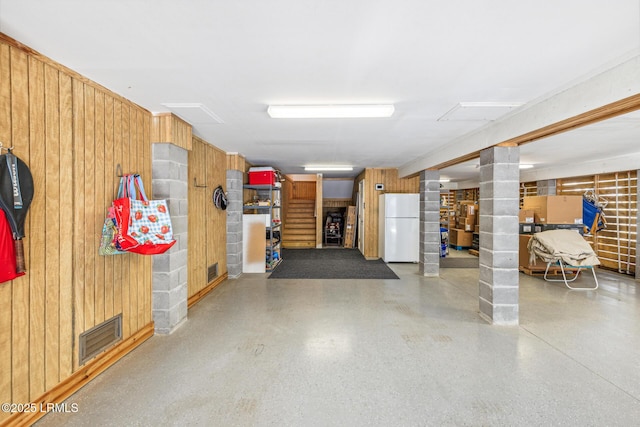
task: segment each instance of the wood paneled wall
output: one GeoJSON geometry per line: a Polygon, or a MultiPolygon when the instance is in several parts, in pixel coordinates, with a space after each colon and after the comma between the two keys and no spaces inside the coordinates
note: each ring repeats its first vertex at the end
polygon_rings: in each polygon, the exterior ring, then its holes
{"type": "Polygon", "coordinates": [[[219,277],[226,277],[227,271],[226,252],[226,211],[218,209],[213,204],[212,195],[215,188],[220,185],[226,189],[227,154],[223,151],[194,136],[188,159],[189,163],[189,187],[188,228],[189,232],[188,285],[188,295],[191,300],[210,285],[207,279],[207,270],[210,265],[218,262],[218,271],[219,277]],[[206,188],[194,186],[194,178],[200,186],[206,184],[206,188]]]}
{"type": "Polygon", "coordinates": [[[151,141],[154,143],[171,143],[186,150],[192,150],[192,126],[188,123],[171,113],[160,113],[153,116],[152,121],[151,141]]]}
{"type": "MultiPolygon", "coordinates": [[[[123,314],[124,340],[151,323],[151,258],[134,254],[100,257],[97,250],[107,207],[111,204],[117,189],[116,165],[121,164],[123,172],[140,172],[147,190],[151,190],[150,134],[151,113],[20,44],[0,33],[0,141],[6,146],[14,146],[14,153],[28,164],[34,177],[35,194],[27,220],[25,245],[28,274],[13,281],[0,284],[0,401],[22,403],[33,401],[79,371],[78,338],[80,333],[119,313],[123,314]]],[[[0,424],[10,415],[0,412],[0,424]]]]}
{"type": "Polygon", "coordinates": [[[378,227],[379,215],[378,211],[379,201],[379,195],[385,193],[419,193],[419,176],[415,176],[411,178],[399,178],[397,169],[382,169],[372,168],[366,170],[355,179],[354,188],[354,194],[358,189],[359,183],[363,178],[365,181],[365,192],[364,196],[365,204],[364,218],[365,224],[365,229],[364,256],[367,258],[378,258],[378,227]],[[375,184],[384,183],[384,191],[379,191],[375,190],[375,184]]]}
{"type": "Polygon", "coordinates": [[[238,154],[227,153],[227,166],[226,166],[228,170],[236,170],[244,172],[247,172],[248,168],[246,160],[242,155],[238,154]]]}
{"type": "Polygon", "coordinates": [[[292,189],[291,198],[295,199],[316,200],[316,181],[294,181],[292,185],[292,189]]]}

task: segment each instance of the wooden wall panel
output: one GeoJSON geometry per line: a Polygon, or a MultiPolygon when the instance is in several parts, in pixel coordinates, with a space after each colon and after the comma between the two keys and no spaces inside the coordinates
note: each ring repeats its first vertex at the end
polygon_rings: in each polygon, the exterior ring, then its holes
{"type": "Polygon", "coordinates": [[[354,198],[360,181],[365,179],[365,213],[364,211],[365,229],[364,256],[368,258],[378,258],[378,226],[379,216],[378,212],[379,200],[379,195],[385,193],[419,193],[419,176],[415,176],[410,178],[399,178],[397,169],[382,169],[372,168],[366,170],[355,179],[354,186],[354,198]],[[375,190],[375,184],[384,183],[384,191],[375,190]]]}
{"type": "MultiPolygon", "coordinates": [[[[73,216],[75,202],[73,191],[73,174],[67,171],[74,171],[73,111],[72,78],[60,71],[59,76],[59,98],[60,102],[59,113],[60,130],[59,165],[59,193],[60,206],[66,206],[67,209],[59,211],[59,235],[63,237],[59,239],[59,287],[59,354],[59,382],[73,374],[73,334],[68,332],[73,330],[73,262],[75,249],[71,237],[75,231],[73,221],[69,220],[70,212],[73,216]]],[[[47,382],[47,390],[51,389],[55,385],[47,382]]],[[[51,271],[55,272],[55,268],[51,264],[51,271]]],[[[56,165],[50,165],[53,170],[56,165]]]]}
{"type": "Polygon", "coordinates": [[[292,185],[292,199],[316,200],[316,180],[313,181],[294,181],[292,185]]]}
{"type": "Polygon", "coordinates": [[[207,192],[205,188],[197,187],[193,184],[204,185],[205,173],[205,166],[203,160],[205,153],[205,148],[204,144],[196,143],[192,145],[192,149],[188,154],[188,182],[189,186],[188,195],[188,233],[189,237],[188,242],[189,247],[188,251],[189,255],[188,260],[188,295],[191,296],[199,290],[202,280],[203,282],[201,273],[204,267],[204,259],[197,251],[204,247],[205,243],[203,235],[203,230],[205,230],[205,217],[202,213],[207,192]]]}
{"type": "MultiPolygon", "coordinates": [[[[28,402],[30,397],[29,390],[30,369],[29,360],[29,320],[30,308],[29,304],[30,296],[29,276],[23,276],[13,281],[12,309],[12,402],[28,402]]],[[[11,88],[11,133],[10,140],[2,142],[15,148],[15,154],[29,165],[29,109],[28,86],[28,56],[22,52],[12,48],[10,58],[11,72],[10,76],[11,88]]],[[[29,252],[30,246],[29,233],[25,239],[25,257],[29,252]]],[[[30,259],[26,259],[27,268],[30,269],[30,259]]],[[[1,330],[0,333],[7,333],[1,330]]]]}
{"type": "Polygon", "coordinates": [[[153,116],[151,124],[151,143],[171,143],[186,150],[192,150],[192,126],[188,123],[171,113],[160,113],[153,116]]]}
{"type": "MultiPolygon", "coordinates": [[[[11,331],[12,327],[12,309],[13,303],[12,298],[13,286],[12,281],[8,283],[0,284],[0,318],[0,402],[12,402],[12,334],[3,331],[11,331]]],[[[0,142],[7,145],[11,139],[11,118],[10,51],[9,46],[0,43],[0,142]]],[[[0,414],[0,422],[8,415],[0,414]]]]}
{"type": "Polygon", "coordinates": [[[236,170],[244,172],[247,170],[246,163],[246,159],[239,154],[227,154],[227,166],[226,166],[228,170],[236,170]]]}
{"type": "MultiPolygon", "coordinates": [[[[4,402],[27,403],[36,399],[62,384],[81,368],[78,359],[78,336],[87,329],[119,313],[123,313],[125,340],[151,323],[151,257],[130,254],[107,257],[99,256],[97,250],[106,210],[115,196],[117,186],[116,165],[121,163],[123,172],[138,172],[142,174],[147,191],[151,192],[151,161],[150,157],[151,113],[0,34],[0,143],[14,147],[14,153],[29,165],[34,179],[34,198],[27,218],[25,244],[27,274],[10,282],[0,283],[0,400],[4,402]]],[[[0,412],[0,424],[10,415],[0,412]]]]}
{"type": "MultiPolygon", "coordinates": [[[[44,343],[45,285],[45,260],[44,251],[45,243],[44,234],[40,232],[41,224],[45,224],[45,197],[34,197],[29,211],[28,228],[24,230],[29,239],[29,276],[30,297],[29,306],[30,310],[29,323],[29,371],[30,375],[29,384],[30,396],[43,394],[44,390],[44,361],[45,347],[44,343]]],[[[34,147],[45,147],[44,80],[44,65],[40,62],[33,58],[29,58],[29,166],[33,170],[34,188],[44,188],[45,175],[36,171],[45,171],[45,149],[30,149],[34,147]]]]}
{"type": "Polygon", "coordinates": [[[188,283],[188,297],[192,298],[207,289],[211,283],[207,279],[207,270],[210,265],[218,263],[218,277],[225,276],[227,272],[226,251],[226,211],[215,208],[212,198],[213,191],[218,185],[226,189],[226,173],[228,162],[227,154],[221,150],[196,137],[193,136],[192,149],[189,153],[189,203],[188,228],[189,232],[188,283]],[[194,186],[194,179],[201,185],[207,185],[203,188],[194,186]]]}

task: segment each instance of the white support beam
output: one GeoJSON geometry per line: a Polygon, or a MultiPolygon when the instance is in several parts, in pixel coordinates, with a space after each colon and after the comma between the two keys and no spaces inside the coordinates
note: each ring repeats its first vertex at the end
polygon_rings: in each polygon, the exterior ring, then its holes
{"type": "Polygon", "coordinates": [[[552,179],[556,179],[589,175],[609,173],[636,169],[640,163],[640,153],[627,154],[629,155],[607,158],[602,158],[592,161],[566,164],[561,167],[556,167],[537,169],[522,170],[520,173],[520,182],[528,182],[552,179]]]}
{"type": "Polygon", "coordinates": [[[422,171],[482,150],[511,139],[593,110],[640,93],[640,56],[635,52],[633,57],[620,64],[567,88],[558,91],[548,97],[531,102],[502,118],[488,124],[478,130],[453,140],[445,145],[401,166],[399,170],[400,178],[413,175],[422,171]]]}

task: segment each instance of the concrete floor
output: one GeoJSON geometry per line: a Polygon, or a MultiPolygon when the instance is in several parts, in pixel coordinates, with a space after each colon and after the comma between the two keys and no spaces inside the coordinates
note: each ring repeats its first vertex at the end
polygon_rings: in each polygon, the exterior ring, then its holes
{"type": "MultiPolygon", "coordinates": [[[[66,401],[79,407],[76,414],[48,414],[38,426],[181,426],[192,425],[215,426],[628,426],[640,423],[640,283],[618,274],[599,272],[599,291],[571,291],[560,285],[520,274],[520,327],[495,327],[484,322],[478,315],[478,269],[441,269],[440,279],[419,277],[416,264],[390,264],[402,280],[270,280],[260,273],[225,282],[189,311],[189,320],[170,336],[155,336],[66,401]]],[[[586,274],[579,281],[593,280],[586,274]]]]}

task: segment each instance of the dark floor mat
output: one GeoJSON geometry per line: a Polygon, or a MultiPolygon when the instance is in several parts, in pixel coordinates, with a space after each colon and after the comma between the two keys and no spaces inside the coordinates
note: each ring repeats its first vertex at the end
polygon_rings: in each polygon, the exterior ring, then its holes
{"type": "Polygon", "coordinates": [[[326,248],[322,249],[282,249],[282,261],[268,278],[305,279],[399,279],[397,275],[390,269],[382,259],[374,260],[366,260],[362,254],[357,249],[335,248],[326,248]]]}

